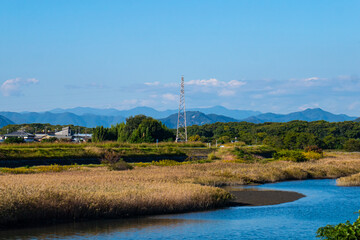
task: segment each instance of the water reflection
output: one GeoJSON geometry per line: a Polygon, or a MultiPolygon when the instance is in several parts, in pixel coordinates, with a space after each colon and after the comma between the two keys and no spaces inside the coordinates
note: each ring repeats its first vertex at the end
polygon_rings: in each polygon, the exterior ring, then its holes
{"type": "Polygon", "coordinates": [[[151,217],[144,217],[142,218],[120,219],[114,219],[93,221],[59,224],[43,227],[35,227],[20,229],[13,229],[2,231],[0,231],[0,239],[14,240],[37,239],[45,240],[50,239],[73,239],[96,238],[96,236],[102,236],[111,235],[115,233],[126,231],[134,232],[146,229],[146,232],[157,231],[161,228],[171,228],[178,227],[185,224],[199,224],[205,221],[196,220],[176,219],[170,219],[151,217]]]}

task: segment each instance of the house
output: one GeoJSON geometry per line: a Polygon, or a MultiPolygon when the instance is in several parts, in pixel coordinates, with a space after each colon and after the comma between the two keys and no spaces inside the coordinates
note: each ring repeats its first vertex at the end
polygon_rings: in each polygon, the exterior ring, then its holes
{"type": "Polygon", "coordinates": [[[55,132],[55,137],[60,136],[72,136],[72,132],[70,128],[71,127],[65,127],[63,128],[62,129],[62,130],[58,132],[55,132]]]}
{"type": "Polygon", "coordinates": [[[33,142],[34,140],[35,135],[30,133],[28,133],[22,130],[20,130],[15,132],[14,132],[3,135],[3,138],[4,140],[10,137],[14,137],[23,138],[25,142],[33,142]]]}

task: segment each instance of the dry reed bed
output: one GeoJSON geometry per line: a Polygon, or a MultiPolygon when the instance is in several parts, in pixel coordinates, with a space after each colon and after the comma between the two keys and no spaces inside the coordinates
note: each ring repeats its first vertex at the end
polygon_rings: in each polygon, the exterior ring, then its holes
{"type": "Polygon", "coordinates": [[[339,178],[336,182],[338,186],[360,186],[360,173],[359,173],[348,176],[339,178]]]}
{"type": "Polygon", "coordinates": [[[72,170],[67,172],[12,175],[8,174],[0,175],[0,225],[7,225],[17,223],[44,221],[51,219],[61,220],[65,219],[103,218],[190,211],[225,206],[230,197],[226,191],[212,186],[272,182],[288,180],[315,178],[335,178],[352,175],[360,172],[360,154],[344,154],[332,153],[332,155],[320,160],[301,163],[277,161],[264,164],[258,163],[248,164],[219,161],[203,164],[190,164],[166,167],[153,166],[145,167],[139,167],[129,171],[109,171],[105,168],[90,168],[86,170],[72,170]]]}
{"type": "Polygon", "coordinates": [[[106,218],[153,214],[169,213],[208,209],[216,207],[223,206],[230,195],[224,190],[217,188],[188,183],[181,184],[165,181],[141,181],[141,178],[135,178],[127,172],[111,172],[104,168],[87,171],[73,171],[57,173],[46,173],[26,175],[0,175],[0,226],[5,226],[55,220],[69,220],[97,218],[106,218]]]}

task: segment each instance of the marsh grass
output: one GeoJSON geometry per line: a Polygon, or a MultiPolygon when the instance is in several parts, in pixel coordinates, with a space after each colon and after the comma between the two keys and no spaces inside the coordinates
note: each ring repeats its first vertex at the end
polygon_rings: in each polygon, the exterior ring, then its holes
{"type": "Polygon", "coordinates": [[[9,226],[15,224],[25,224],[29,222],[41,222],[51,220],[72,220],[98,218],[106,218],[136,216],[141,215],[170,213],[208,209],[225,205],[230,196],[225,190],[186,182],[163,179],[159,181],[155,181],[158,177],[153,178],[155,168],[151,169],[151,173],[144,172],[145,167],[138,170],[121,172],[109,171],[104,168],[96,168],[86,172],[81,171],[50,173],[43,173],[28,175],[0,175],[0,226],[9,226]]]}
{"type": "Polygon", "coordinates": [[[64,166],[55,164],[54,165],[44,166],[23,167],[15,168],[0,168],[0,173],[17,174],[29,174],[47,172],[60,172],[70,170],[70,169],[75,170],[82,168],[86,167],[85,166],[73,165],[68,165],[64,166]]]}
{"type": "Polygon", "coordinates": [[[191,143],[187,144],[177,143],[169,143],[149,144],[135,144],[111,142],[105,142],[103,143],[84,143],[80,144],[70,143],[35,143],[13,144],[0,144],[0,159],[46,159],[73,158],[101,158],[106,152],[110,150],[122,155],[123,156],[135,156],[158,155],[185,155],[188,151],[190,152],[195,150],[200,151],[205,151],[206,149],[204,144],[200,143],[191,143]]]}
{"type": "Polygon", "coordinates": [[[231,197],[229,193],[215,186],[274,182],[288,180],[297,180],[313,178],[335,178],[347,176],[360,172],[360,154],[327,153],[324,159],[304,162],[275,161],[266,163],[246,163],[226,162],[219,160],[202,164],[177,164],[169,166],[157,166],[153,164],[143,167],[136,167],[130,171],[110,171],[105,167],[79,169],[75,171],[66,171],[31,174],[6,174],[0,175],[0,225],[4,226],[32,222],[39,222],[53,220],[72,220],[98,218],[109,218],[180,212],[209,209],[211,208],[225,206],[231,197]]]}
{"type": "Polygon", "coordinates": [[[360,173],[356,173],[358,174],[355,174],[337,179],[336,184],[339,186],[360,186],[360,173]]]}

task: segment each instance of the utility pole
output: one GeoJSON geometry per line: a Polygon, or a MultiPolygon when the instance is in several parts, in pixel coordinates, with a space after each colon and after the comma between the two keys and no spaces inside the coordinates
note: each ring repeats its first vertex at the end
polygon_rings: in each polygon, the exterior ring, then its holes
{"type": "Polygon", "coordinates": [[[176,142],[187,142],[187,129],[186,118],[185,99],[184,82],[184,78],[182,75],[181,80],[181,86],[179,104],[179,109],[178,116],[177,129],[176,142]]]}

